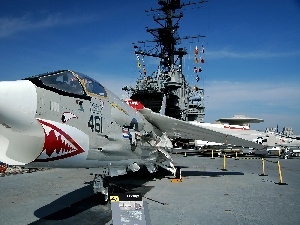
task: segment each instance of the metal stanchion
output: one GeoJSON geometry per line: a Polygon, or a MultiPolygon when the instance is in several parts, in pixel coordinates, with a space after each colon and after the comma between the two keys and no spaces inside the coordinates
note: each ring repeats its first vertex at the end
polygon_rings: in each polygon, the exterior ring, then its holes
{"type": "Polygon", "coordinates": [[[265,167],[264,158],[260,159],[262,160],[262,174],[258,175],[261,176],[269,176],[265,174],[265,167]]]}
{"type": "Polygon", "coordinates": [[[212,149],[212,152],[211,159],[215,159],[214,156],[214,151],[212,149]]]}
{"type": "Polygon", "coordinates": [[[227,171],[226,166],[226,155],[224,154],[223,167],[224,168],[220,170],[224,171],[227,171]]]}
{"type": "Polygon", "coordinates": [[[281,185],[287,185],[287,183],[282,182],[282,175],[281,168],[279,160],[277,163],[278,163],[279,178],[279,182],[277,184],[275,181],[276,184],[281,185]]]}
{"type": "Polygon", "coordinates": [[[235,160],[239,160],[238,155],[237,157],[238,154],[236,150],[236,155],[235,160]]]}

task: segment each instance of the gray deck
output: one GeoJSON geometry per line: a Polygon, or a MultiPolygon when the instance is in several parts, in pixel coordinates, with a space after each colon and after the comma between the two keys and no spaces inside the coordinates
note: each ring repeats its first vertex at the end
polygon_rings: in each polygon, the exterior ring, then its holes
{"type": "MultiPolygon", "coordinates": [[[[249,224],[298,224],[300,212],[300,198],[299,194],[300,182],[300,158],[280,160],[282,169],[283,181],[289,185],[278,185],[273,182],[279,182],[277,164],[268,161],[277,162],[278,158],[269,158],[265,165],[265,171],[268,176],[263,177],[258,175],[262,173],[261,159],[227,159],[226,171],[220,171],[223,167],[223,158],[211,159],[207,157],[175,155],[173,157],[176,165],[182,167],[183,183],[172,183],[170,177],[165,177],[160,174],[146,176],[142,173],[135,173],[111,179],[112,182],[127,189],[140,192],[145,196],[144,200],[148,203],[152,225],[161,224],[249,224]]],[[[111,214],[110,205],[100,205],[98,199],[93,195],[91,183],[94,176],[90,176],[88,170],[82,169],[53,169],[27,174],[12,175],[5,177],[0,177],[1,192],[0,197],[1,206],[0,215],[0,224],[30,224],[34,225],[43,224],[111,224],[111,214]]]]}

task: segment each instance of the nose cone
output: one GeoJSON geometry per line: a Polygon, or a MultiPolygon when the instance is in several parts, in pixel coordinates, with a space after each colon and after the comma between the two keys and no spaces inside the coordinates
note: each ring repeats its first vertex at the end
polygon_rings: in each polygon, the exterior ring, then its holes
{"type": "Polygon", "coordinates": [[[0,161],[12,165],[24,165],[36,159],[39,155],[42,149],[44,138],[42,128],[35,118],[37,107],[37,95],[35,86],[30,81],[22,80],[17,81],[0,82],[0,161]]]}
{"type": "Polygon", "coordinates": [[[37,106],[37,95],[35,86],[30,81],[24,80],[20,80],[16,81],[8,81],[0,82],[0,123],[5,127],[10,128],[15,131],[22,131],[26,129],[30,125],[34,122],[37,106]]]}

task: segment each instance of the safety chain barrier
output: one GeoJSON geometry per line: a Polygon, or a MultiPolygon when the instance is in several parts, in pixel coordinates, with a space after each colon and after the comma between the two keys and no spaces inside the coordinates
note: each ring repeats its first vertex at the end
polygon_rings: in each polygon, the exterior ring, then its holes
{"type": "Polygon", "coordinates": [[[261,157],[241,157],[238,159],[249,160],[253,159],[251,160],[256,159],[256,160],[259,159],[260,161],[261,157]]]}
{"type": "MultiPolygon", "coordinates": [[[[278,169],[279,178],[279,182],[274,182],[275,184],[282,185],[286,185],[288,184],[283,182],[281,167],[280,162],[279,160],[275,161],[269,160],[262,157],[251,157],[247,158],[247,157],[238,158],[236,153],[236,155],[235,160],[242,159],[260,159],[262,162],[262,173],[258,175],[261,176],[268,176],[265,171],[265,162],[276,163],[277,163],[278,169]]],[[[227,171],[226,166],[226,154],[224,154],[223,157],[224,157],[223,162],[223,168],[220,170],[224,171],[227,171]]],[[[213,156],[212,157],[213,159],[213,156]]]]}
{"type": "Polygon", "coordinates": [[[279,182],[274,182],[275,184],[282,185],[287,185],[287,183],[283,182],[281,167],[279,159],[278,161],[274,161],[263,158],[261,158],[262,162],[262,167],[263,173],[258,176],[269,176],[265,174],[265,161],[268,162],[273,163],[277,163],[279,178],[279,182]]]}

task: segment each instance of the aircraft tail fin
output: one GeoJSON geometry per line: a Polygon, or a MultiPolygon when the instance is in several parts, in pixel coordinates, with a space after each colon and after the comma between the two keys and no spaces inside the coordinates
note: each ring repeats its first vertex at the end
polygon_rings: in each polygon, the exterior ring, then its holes
{"type": "Polygon", "coordinates": [[[138,111],[139,110],[144,109],[144,105],[138,101],[137,101],[130,99],[129,100],[125,100],[126,103],[132,108],[138,111]]]}
{"type": "Polygon", "coordinates": [[[164,94],[162,101],[161,110],[160,108],[160,113],[161,115],[165,115],[166,101],[166,95],[164,94]]]}
{"type": "Polygon", "coordinates": [[[269,135],[268,139],[267,137],[267,142],[266,142],[268,146],[275,146],[276,145],[278,140],[277,140],[275,135],[269,135]]]}

